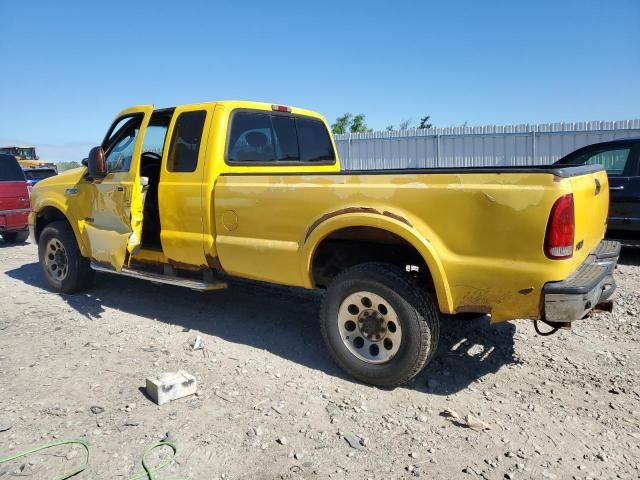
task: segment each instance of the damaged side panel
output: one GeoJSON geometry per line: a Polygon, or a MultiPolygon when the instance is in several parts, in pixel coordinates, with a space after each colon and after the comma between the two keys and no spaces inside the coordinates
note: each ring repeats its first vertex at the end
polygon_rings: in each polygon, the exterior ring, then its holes
{"type": "MultiPolygon", "coordinates": [[[[127,260],[128,254],[134,253],[139,249],[141,238],[143,202],[143,196],[139,173],[140,159],[144,137],[153,109],[152,105],[135,107],[125,110],[118,115],[116,122],[121,119],[141,114],[142,118],[127,170],[122,169],[109,172],[105,178],[93,181],[88,187],[87,196],[91,205],[89,215],[80,221],[83,234],[90,251],[92,260],[99,264],[109,264],[115,271],[120,271],[127,260]]],[[[123,159],[119,160],[123,166],[127,163],[123,159]]]]}
{"type": "Polygon", "coordinates": [[[432,262],[442,271],[430,273],[447,277],[443,289],[449,296],[446,302],[438,300],[442,310],[448,313],[468,311],[490,312],[494,321],[539,316],[541,290],[545,282],[566,277],[582,259],[578,258],[562,264],[548,262],[542,249],[549,212],[556,198],[571,188],[567,181],[555,182],[553,175],[521,173],[431,173],[311,175],[252,175],[245,173],[219,176],[214,192],[216,245],[222,268],[232,275],[297,286],[310,286],[306,280],[312,260],[304,256],[315,250],[307,245],[311,238],[321,243],[327,223],[341,227],[358,226],[367,218],[369,225],[383,229],[393,221],[396,235],[405,230],[426,245],[438,258],[432,262]],[[232,211],[235,221],[232,229],[222,221],[232,211]]]}

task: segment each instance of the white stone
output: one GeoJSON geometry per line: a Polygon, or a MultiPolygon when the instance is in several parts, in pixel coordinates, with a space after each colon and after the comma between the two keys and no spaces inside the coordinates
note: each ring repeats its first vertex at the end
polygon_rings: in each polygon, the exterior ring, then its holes
{"type": "Polygon", "coordinates": [[[148,394],[158,405],[162,405],[167,402],[195,394],[197,387],[197,382],[195,377],[180,369],[178,372],[169,372],[161,374],[158,378],[146,378],[146,389],[148,394]]]}

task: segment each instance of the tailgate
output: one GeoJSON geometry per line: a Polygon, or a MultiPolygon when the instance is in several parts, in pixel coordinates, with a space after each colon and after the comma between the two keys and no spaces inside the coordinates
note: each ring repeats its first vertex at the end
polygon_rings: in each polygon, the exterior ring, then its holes
{"type": "Polygon", "coordinates": [[[29,195],[26,182],[22,181],[20,182],[0,182],[0,211],[26,209],[30,207],[29,199],[29,195]]]}
{"type": "Polygon", "coordinates": [[[574,197],[575,219],[575,235],[574,252],[577,257],[583,258],[595,249],[604,236],[606,229],[606,222],[609,206],[609,197],[608,178],[604,169],[571,177],[570,181],[574,197]]]}

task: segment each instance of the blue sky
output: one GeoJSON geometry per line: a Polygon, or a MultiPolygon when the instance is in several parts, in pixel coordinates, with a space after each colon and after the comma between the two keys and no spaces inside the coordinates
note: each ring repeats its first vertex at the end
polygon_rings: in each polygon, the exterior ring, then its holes
{"type": "Polygon", "coordinates": [[[41,157],[54,160],[80,160],[90,145],[98,144],[117,111],[134,104],[151,103],[161,106],[229,98],[260,100],[307,107],[322,112],[331,122],[343,112],[365,113],[369,126],[378,129],[429,114],[435,126],[557,122],[640,118],[640,0],[581,1],[421,1],[413,2],[197,1],[117,1],[101,2],[0,0],[0,57],[4,71],[0,77],[0,144],[18,143],[38,145],[41,157]]]}

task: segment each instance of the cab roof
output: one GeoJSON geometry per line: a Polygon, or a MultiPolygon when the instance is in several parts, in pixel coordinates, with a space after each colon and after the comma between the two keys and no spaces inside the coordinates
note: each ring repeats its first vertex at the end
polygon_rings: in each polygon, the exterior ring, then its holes
{"type": "MultiPolygon", "coordinates": [[[[229,110],[242,109],[250,109],[272,111],[274,106],[285,106],[291,108],[291,113],[303,115],[318,118],[324,120],[324,117],[319,113],[311,110],[280,103],[272,103],[252,101],[242,100],[220,100],[218,101],[204,102],[198,103],[177,105],[166,110],[186,106],[208,106],[219,105],[223,106],[229,110]]],[[[159,110],[164,110],[166,109],[156,109],[159,110]]]]}

